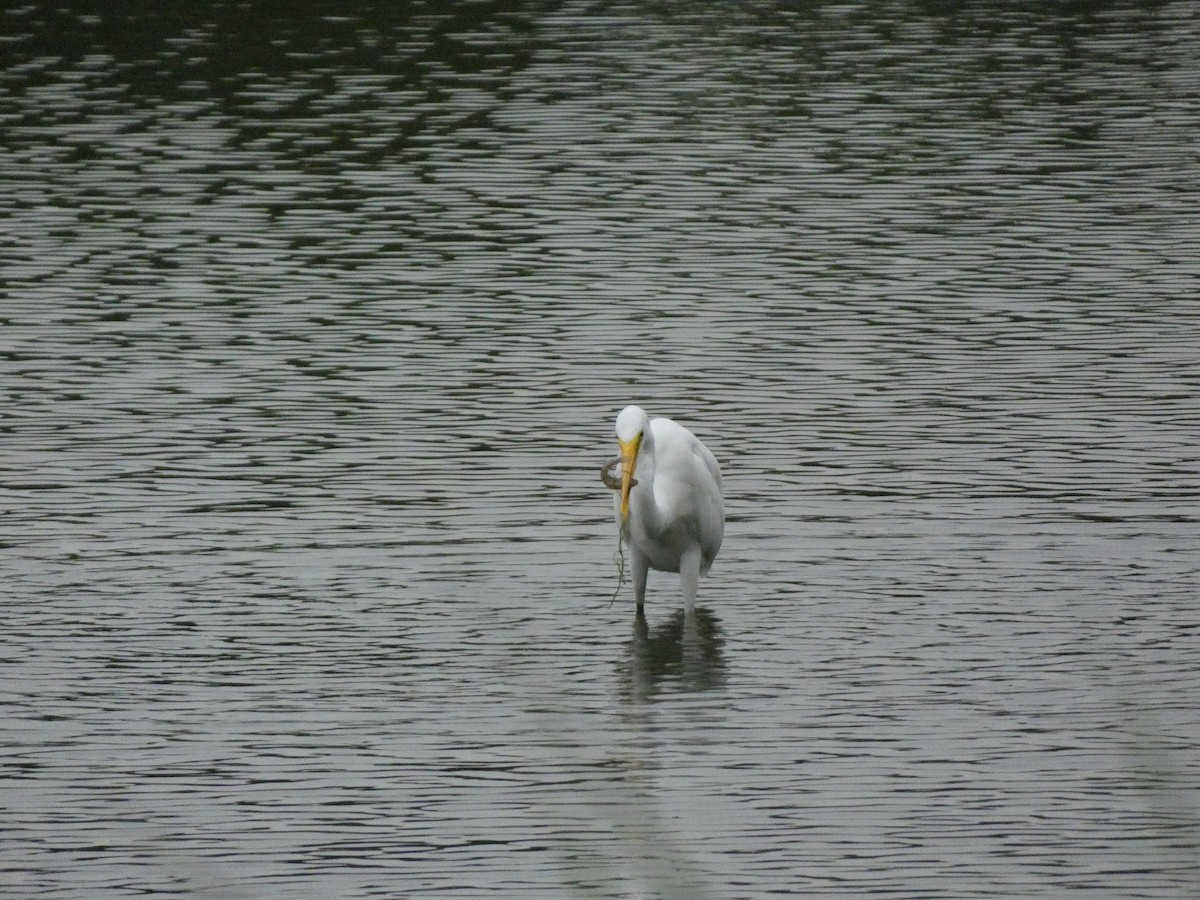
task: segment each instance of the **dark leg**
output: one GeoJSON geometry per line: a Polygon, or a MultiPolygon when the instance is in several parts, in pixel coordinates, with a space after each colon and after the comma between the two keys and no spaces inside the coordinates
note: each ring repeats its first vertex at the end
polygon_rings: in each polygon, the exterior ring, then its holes
{"type": "Polygon", "coordinates": [[[634,550],[632,554],[632,566],[633,582],[636,604],[636,615],[644,617],[644,598],[648,574],[648,559],[642,554],[634,550]]]}

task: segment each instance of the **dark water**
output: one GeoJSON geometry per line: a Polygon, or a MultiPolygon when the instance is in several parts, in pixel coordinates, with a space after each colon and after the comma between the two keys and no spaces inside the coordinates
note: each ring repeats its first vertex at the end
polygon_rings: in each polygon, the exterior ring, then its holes
{"type": "Polygon", "coordinates": [[[416,897],[1190,897],[1200,882],[1200,140],[1200,22],[1191,3],[999,4],[354,4],[112,4],[96,9],[33,2],[3,12],[0,87],[0,579],[0,892],[7,896],[416,897]],[[615,453],[611,420],[628,401],[689,424],[723,462],[729,519],[724,550],[685,621],[675,578],[652,577],[645,628],[635,626],[628,586],[613,605],[615,532],[598,467],[615,453]]]}

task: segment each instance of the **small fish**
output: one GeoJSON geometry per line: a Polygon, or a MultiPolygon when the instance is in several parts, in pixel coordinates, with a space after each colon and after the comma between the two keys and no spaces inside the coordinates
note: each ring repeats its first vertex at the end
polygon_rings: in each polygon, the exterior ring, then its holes
{"type": "MultiPolygon", "coordinates": [[[[623,463],[624,457],[618,457],[602,465],[600,477],[603,483],[609,488],[615,491],[621,490],[621,480],[619,475],[613,475],[612,470],[623,463]]],[[[630,481],[631,487],[638,483],[635,479],[630,481]]]]}

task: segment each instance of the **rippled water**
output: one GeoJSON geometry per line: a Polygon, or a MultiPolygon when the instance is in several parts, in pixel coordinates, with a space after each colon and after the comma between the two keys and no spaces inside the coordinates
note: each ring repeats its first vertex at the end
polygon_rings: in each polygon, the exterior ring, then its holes
{"type": "Polygon", "coordinates": [[[334,15],[318,4],[189,4],[166,12],[117,1],[92,14],[35,2],[2,14],[0,368],[0,672],[0,892],[13,896],[431,897],[1192,896],[1200,879],[1200,302],[1199,28],[1191,4],[1070,4],[1030,14],[1002,4],[588,4],[364,4],[334,15]],[[722,460],[729,518],[724,549],[686,621],[675,578],[652,576],[644,628],[634,623],[628,585],[617,599],[611,500],[597,473],[614,452],[612,417],[629,401],[689,424],[722,460]]]}

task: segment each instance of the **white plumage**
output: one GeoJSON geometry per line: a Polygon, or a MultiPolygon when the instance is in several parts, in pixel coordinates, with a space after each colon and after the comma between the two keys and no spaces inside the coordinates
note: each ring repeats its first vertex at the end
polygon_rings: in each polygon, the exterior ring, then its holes
{"type": "Polygon", "coordinates": [[[648,569],[680,573],[686,612],[693,612],[699,576],[707,573],[722,544],[724,513],[720,468],[714,456],[689,430],[667,418],[651,418],[638,406],[627,406],[617,417],[615,431],[621,451],[621,469],[620,485],[613,479],[605,481],[619,492],[615,500],[616,518],[629,547],[637,611],[642,614],[648,569]]]}

